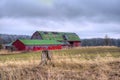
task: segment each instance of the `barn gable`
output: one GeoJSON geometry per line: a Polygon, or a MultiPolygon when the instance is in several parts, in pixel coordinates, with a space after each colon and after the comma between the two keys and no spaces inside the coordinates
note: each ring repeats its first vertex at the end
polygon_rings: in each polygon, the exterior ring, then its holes
{"type": "Polygon", "coordinates": [[[76,33],[60,32],[55,32],[41,31],[36,31],[31,38],[34,39],[38,39],[42,40],[40,39],[45,40],[51,40],[64,41],[80,41],[80,39],[76,33]]]}
{"type": "Polygon", "coordinates": [[[25,47],[24,42],[23,44],[20,40],[17,40],[11,44],[17,49],[15,50],[25,50],[25,47]]]}

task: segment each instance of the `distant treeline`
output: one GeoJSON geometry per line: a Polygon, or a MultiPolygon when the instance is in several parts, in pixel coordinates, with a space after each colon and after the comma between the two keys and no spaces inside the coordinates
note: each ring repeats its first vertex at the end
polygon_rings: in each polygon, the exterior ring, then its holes
{"type": "Polygon", "coordinates": [[[16,40],[17,39],[30,39],[30,36],[26,35],[12,35],[4,34],[0,34],[0,44],[5,44],[10,43],[16,40]]]}
{"type": "MultiPolygon", "coordinates": [[[[110,46],[119,46],[120,48],[120,39],[113,39],[109,38],[105,37],[107,38],[99,38],[85,39],[81,39],[81,45],[84,46],[107,46],[105,45],[110,46]]],[[[16,40],[17,39],[30,39],[30,36],[26,35],[12,35],[4,34],[0,34],[0,44],[5,44],[10,43],[16,40]]]]}
{"type": "Polygon", "coordinates": [[[105,45],[110,46],[116,46],[120,47],[120,39],[114,39],[108,38],[107,40],[103,38],[93,38],[91,39],[82,39],[81,41],[81,45],[84,46],[107,46],[105,45]],[[107,44],[106,45],[106,43],[107,43],[107,44]]]}

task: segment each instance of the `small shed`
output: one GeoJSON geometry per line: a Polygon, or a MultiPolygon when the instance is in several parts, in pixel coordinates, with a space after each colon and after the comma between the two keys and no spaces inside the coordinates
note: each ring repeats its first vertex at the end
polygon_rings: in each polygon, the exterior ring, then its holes
{"type": "Polygon", "coordinates": [[[19,39],[12,43],[12,45],[19,51],[27,50],[27,51],[31,50],[34,51],[48,49],[49,50],[53,50],[62,49],[62,47],[63,43],[61,42],[59,42],[55,40],[29,40],[23,39],[19,39]]]}

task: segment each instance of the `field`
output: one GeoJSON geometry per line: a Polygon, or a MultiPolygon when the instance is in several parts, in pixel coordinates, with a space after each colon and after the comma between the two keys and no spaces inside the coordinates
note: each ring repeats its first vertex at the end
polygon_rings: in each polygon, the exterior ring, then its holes
{"type": "Polygon", "coordinates": [[[61,50],[51,51],[53,55],[52,60],[52,64],[48,63],[47,65],[43,66],[41,66],[39,65],[41,61],[41,52],[10,52],[3,50],[0,51],[0,80],[120,80],[120,48],[118,47],[110,47],[102,46],[100,47],[82,47],[66,49],[61,50]],[[53,64],[55,65],[52,65],[53,64]]]}

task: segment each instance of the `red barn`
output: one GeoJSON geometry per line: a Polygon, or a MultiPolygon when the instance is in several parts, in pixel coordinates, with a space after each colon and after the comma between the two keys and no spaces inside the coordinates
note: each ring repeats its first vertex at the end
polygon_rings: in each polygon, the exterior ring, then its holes
{"type": "Polygon", "coordinates": [[[46,49],[51,50],[62,49],[64,47],[76,47],[80,46],[81,42],[80,39],[76,33],[61,32],[57,32],[41,31],[37,31],[34,33],[33,34],[30,40],[23,39],[19,39],[12,43],[12,44],[16,49],[20,51],[25,50],[35,50],[33,51],[46,49]]]}
{"type": "Polygon", "coordinates": [[[50,50],[62,49],[62,47],[63,43],[61,42],[59,42],[55,40],[27,40],[23,39],[19,39],[12,43],[12,44],[16,49],[20,51],[25,50],[33,50],[34,51],[47,49],[50,50]]]}
{"type": "Polygon", "coordinates": [[[54,40],[64,43],[63,47],[64,46],[67,46],[76,47],[80,46],[81,42],[80,39],[76,33],[64,32],[57,32],[43,31],[37,31],[34,33],[33,34],[31,38],[32,39],[45,40],[54,40]]]}

